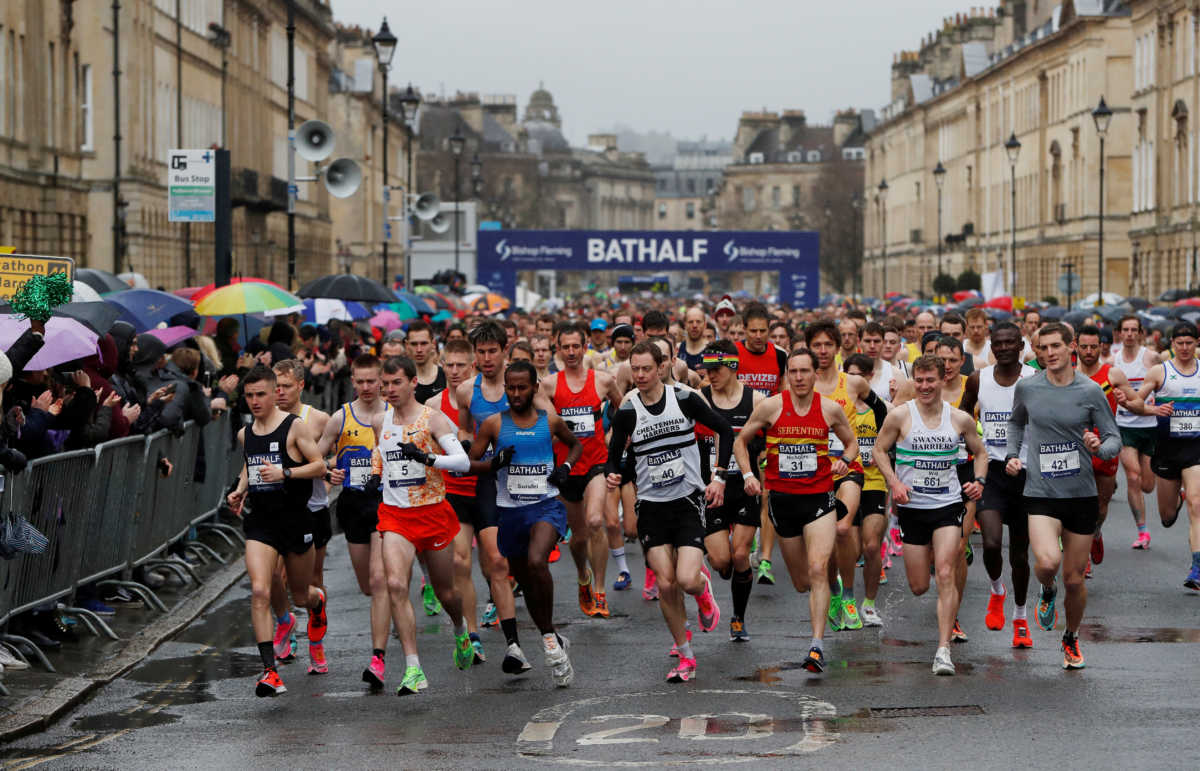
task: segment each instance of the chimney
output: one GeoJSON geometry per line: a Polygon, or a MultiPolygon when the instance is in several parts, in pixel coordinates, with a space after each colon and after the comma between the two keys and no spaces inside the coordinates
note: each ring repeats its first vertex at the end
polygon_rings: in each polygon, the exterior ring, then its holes
{"type": "Polygon", "coordinates": [[[590,148],[604,151],[617,150],[617,138],[616,134],[610,133],[599,133],[588,135],[588,145],[590,148]]]}

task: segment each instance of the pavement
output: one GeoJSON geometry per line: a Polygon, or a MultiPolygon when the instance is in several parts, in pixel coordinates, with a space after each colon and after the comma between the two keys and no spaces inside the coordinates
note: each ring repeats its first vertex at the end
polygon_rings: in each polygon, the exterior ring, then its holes
{"type": "Polygon", "coordinates": [[[754,763],[756,768],[917,766],[923,768],[1092,767],[1195,768],[1195,719],[1200,703],[1196,663],[1200,648],[1200,595],[1181,586],[1189,562],[1186,524],[1165,531],[1151,511],[1152,550],[1129,550],[1134,533],[1121,482],[1106,528],[1107,556],[1088,585],[1091,599],[1080,638],[1087,669],[1063,672],[1058,632],[1033,631],[1033,650],[1011,650],[1011,625],[994,633],[983,626],[988,587],[978,544],[960,617],[971,641],[953,647],[958,676],[938,678],[929,673],[935,645],[935,591],[914,599],[898,559],[878,597],[884,628],[832,633],[826,639],[827,673],[815,676],[799,668],[810,638],[806,597],[794,593],[778,560],[776,586],[754,586],[746,623],[752,642],[734,644],[728,640],[729,585],[716,580],[715,591],[725,616],[715,633],[695,635],[699,677],[688,685],[667,685],[669,638],[656,604],[641,599],[641,550],[629,545],[634,591],[609,593],[612,619],[586,619],[576,605],[569,554],[555,564],[557,624],[570,641],[577,681],[568,689],[554,689],[523,606],[518,600],[521,639],[535,669],[524,677],[510,678],[499,670],[504,638],[496,627],[482,632],[489,661],[464,673],[453,668],[451,627],[445,614],[425,616],[414,584],[420,653],[431,688],[418,696],[395,696],[403,658],[397,640],[390,640],[387,689],[371,695],[359,678],[370,654],[366,599],[356,591],[343,539],[331,541],[326,573],[329,589],[328,676],[306,676],[303,638],[299,660],[280,669],[289,693],[274,699],[256,699],[252,691],[260,666],[248,624],[248,582],[239,579],[203,613],[139,664],[104,686],[42,733],[12,741],[0,751],[4,768],[60,767],[81,768],[540,768],[550,766],[662,766],[754,763]]]}

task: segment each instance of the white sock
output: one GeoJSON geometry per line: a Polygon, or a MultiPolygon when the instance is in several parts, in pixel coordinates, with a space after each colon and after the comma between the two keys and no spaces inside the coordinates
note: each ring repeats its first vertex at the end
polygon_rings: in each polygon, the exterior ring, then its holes
{"type": "Polygon", "coordinates": [[[810,648],[816,648],[823,651],[823,642],[822,638],[813,637],[811,641],[810,648]]]}
{"type": "Polygon", "coordinates": [[[610,555],[615,562],[619,572],[629,572],[624,547],[622,547],[615,549],[610,549],[610,555]]]}
{"type": "Polygon", "coordinates": [[[428,570],[425,564],[419,562],[423,578],[424,583],[429,584],[429,577],[428,570]]]}
{"type": "Polygon", "coordinates": [[[1005,590],[1003,582],[1002,577],[991,581],[991,592],[994,594],[1004,594],[1005,590]]]}
{"type": "Polygon", "coordinates": [[[695,658],[692,648],[689,642],[686,642],[682,645],[676,646],[681,659],[684,658],[691,659],[695,658]]]}
{"type": "Polygon", "coordinates": [[[1014,605],[1014,620],[1026,620],[1026,605],[1014,605]]]}
{"type": "Polygon", "coordinates": [[[465,621],[465,619],[461,619],[459,623],[454,627],[454,633],[456,637],[461,636],[467,633],[467,627],[465,621]]]}
{"type": "Polygon", "coordinates": [[[406,660],[406,667],[420,667],[419,656],[415,654],[409,655],[406,654],[405,658],[406,660]]]}

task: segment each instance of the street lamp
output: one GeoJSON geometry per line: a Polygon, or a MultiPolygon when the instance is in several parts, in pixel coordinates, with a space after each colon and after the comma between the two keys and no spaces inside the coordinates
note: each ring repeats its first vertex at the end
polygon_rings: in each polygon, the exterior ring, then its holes
{"type": "Polygon", "coordinates": [[[404,192],[404,218],[406,239],[405,248],[405,268],[404,275],[405,287],[411,291],[414,284],[412,277],[411,240],[411,235],[414,223],[410,220],[408,206],[408,202],[413,191],[413,176],[412,153],[419,109],[421,101],[410,82],[400,100],[402,115],[407,132],[406,153],[406,186],[404,192]]]}
{"type": "Polygon", "coordinates": [[[886,179],[882,179],[878,187],[878,197],[881,213],[882,252],[881,253],[883,263],[882,270],[882,282],[881,299],[887,290],[887,243],[886,220],[886,201],[888,190],[886,179]]]}
{"type": "Polygon", "coordinates": [[[933,171],[933,174],[937,189],[937,274],[935,281],[942,273],[942,196],[946,171],[940,160],[933,171]]]}
{"type": "Polygon", "coordinates": [[[1010,165],[1011,175],[1011,213],[1012,223],[1010,265],[1009,276],[1009,298],[1015,297],[1016,240],[1016,204],[1015,169],[1021,146],[1013,131],[1004,145],[1010,165]]]}
{"type": "Polygon", "coordinates": [[[382,280],[385,286],[390,286],[388,275],[388,238],[390,225],[387,220],[387,203],[390,197],[388,185],[388,122],[389,114],[388,73],[397,45],[397,38],[392,34],[384,17],[381,27],[372,40],[382,78],[383,91],[381,104],[383,137],[382,142],[382,175],[384,210],[382,253],[382,280]]]}
{"type": "Polygon", "coordinates": [[[455,132],[449,139],[449,144],[453,159],[454,167],[454,181],[455,199],[454,203],[455,245],[455,271],[458,272],[460,268],[459,249],[460,232],[459,211],[460,185],[460,165],[459,160],[465,147],[465,140],[457,126],[455,132]]]}
{"type": "Polygon", "coordinates": [[[854,211],[855,221],[855,255],[854,278],[854,292],[860,299],[863,292],[862,279],[862,249],[861,240],[863,236],[862,216],[863,198],[856,190],[851,200],[851,205],[854,211]]]}
{"type": "Polygon", "coordinates": [[[1098,288],[1097,307],[1104,304],[1103,292],[1104,272],[1103,244],[1104,240],[1104,153],[1105,139],[1113,114],[1101,95],[1098,106],[1091,112],[1099,138],[1099,221],[1098,244],[1098,288]]]}

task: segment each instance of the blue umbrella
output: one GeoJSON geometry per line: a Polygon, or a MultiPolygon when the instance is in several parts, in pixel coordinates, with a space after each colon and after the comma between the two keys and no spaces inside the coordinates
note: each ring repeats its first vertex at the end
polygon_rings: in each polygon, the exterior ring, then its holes
{"type": "Polygon", "coordinates": [[[192,303],[175,295],[161,291],[146,289],[131,289],[104,295],[104,301],[117,306],[120,311],[120,319],[132,324],[140,333],[155,327],[162,323],[168,323],[170,319],[178,313],[193,309],[192,303]]]}
{"type": "Polygon", "coordinates": [[[419,295],[406,291],[400,290],[395,292],[396,296],[410,305],[419,313],[424,314],[426,313],[431,314],[435,313],[437,309],[432,302],[423,298],[419,295]]]}

